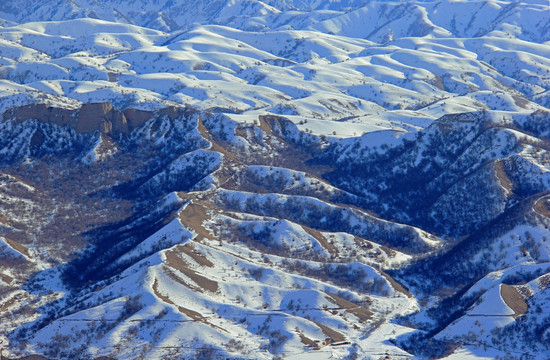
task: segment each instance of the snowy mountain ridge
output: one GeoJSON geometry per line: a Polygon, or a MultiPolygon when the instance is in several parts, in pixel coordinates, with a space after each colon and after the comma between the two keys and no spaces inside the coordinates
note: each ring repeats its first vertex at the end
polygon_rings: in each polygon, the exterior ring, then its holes
{"type": "Polygon", "coordinates": [[[49,3],[37,4],[27,0],[7,0],[0,10],[0,14],[3,19],[20,23],[36,21],[58,21],[81,18],[93,18],[142,26],[165,31],[187,30],[198,24],[218,24],[246,30],[276,30],[281,29],[306,30],[314,29],[341,35],[350,35],[358,30],[362,33],[362,37],[371,40],[388,34],[377,35],[377,32],[392,30],[395,38],[407,36],[437,35],[451,35],[457,37],[478,37],[486,35],[493,31],[509,32],[525,40],[540,42],[548,41],[546,2],[542,0],[523,2],[489,1],[459,1],[449,0],[428,2],[418,1],[414,2],[347,0],[338,1],[328,0],[273,0],[265,1],[235,0],[193,1],[177,2],[165,0],[134,7],[119,0],[89,0],[57,1],[54,5],[49,3]]]}

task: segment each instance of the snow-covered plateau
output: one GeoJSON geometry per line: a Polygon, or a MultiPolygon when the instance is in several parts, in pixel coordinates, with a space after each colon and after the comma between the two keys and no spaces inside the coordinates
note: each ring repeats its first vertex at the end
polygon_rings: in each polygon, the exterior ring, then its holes
{"type": "Polygon", "coordinates": [[[0,5],[0,357],[11,359],[205,359],[549,359],[550,347],[550,5],[547,0],[503,1],[489,0],[379,1],[357,0],[143,0],[1,0],[0,5]]]}

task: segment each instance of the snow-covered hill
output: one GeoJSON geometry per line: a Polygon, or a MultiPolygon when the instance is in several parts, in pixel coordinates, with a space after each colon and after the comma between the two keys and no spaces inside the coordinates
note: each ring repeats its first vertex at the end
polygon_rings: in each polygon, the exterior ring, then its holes
{"type": "Polygon", "coordinates": [[[180,1],[61,0],[40,2],[5,0],[0,5],[0,328],[2,345],[11,358],[37,353],[49,359],[314,358],[368,359],[391,358],[549,358],[549,319],[544,310],[549,303],[550,175],[550,5],[545,1],[429,1],[374,2],[358,0],[180,1]]]}

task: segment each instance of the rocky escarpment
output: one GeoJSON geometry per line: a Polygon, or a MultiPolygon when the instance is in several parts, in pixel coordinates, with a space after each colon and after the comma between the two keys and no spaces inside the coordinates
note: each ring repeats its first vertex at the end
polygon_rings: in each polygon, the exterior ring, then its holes
{"type": "MultiPolygon", "coordinates": [[[[69,109],[51,106],[47,104],[32,104],[8,109],[2,116],[4,121],[12,119],[19,123],[23,122],[27,120],[35,119],[45,123],[50,123],[61,126],[69,126],[79,133],[87,133],[95,131],[110,135],[127,134],[134,129],[139,127],[154,116],[154,112],[136,109],[130,109],[120,110],[115,107],[109,102],[83,104],[79,109],[69,109]]],[[[171,118],[177,117],[180,113],[177,108],[170,107],[161,110],[160,113],[171,118]]]]}

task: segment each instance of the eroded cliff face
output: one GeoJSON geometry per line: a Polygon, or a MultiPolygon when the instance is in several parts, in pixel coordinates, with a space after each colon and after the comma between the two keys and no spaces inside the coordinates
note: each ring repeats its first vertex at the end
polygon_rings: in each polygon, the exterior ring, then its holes
{"type": "Polygon", "coordinates": [[[75,130],[80,133],[84,133],[98,130],[103,133],[111,134],[124,133],[128,133],[128,124],[126,118],[122,112],[115,108],[109,103],[92,103],[83,105],[77,115],[77,120],[75,130]]]}
{"type": "MultiPolygon", "coordinates": [[[[45,104],[34,104],[11,108],[3,114],[3,120],[14,119],[18,124],[27,120],[35,119],[45,123],[52,123],[61,126],[69,126],[79,133],[86,133],[96,131],[110,135],[127,134],[132,130],[142,125],[147,121],[152,118],[154,112],[136,109],[128,109],[121,111],[108,102],[83,104],[80,109],[68,109],[56,107],[45,104]]],[[[178,112],[174,109],[167,108],[161,111],[170,118],[178,116],[178,112]]]]}

